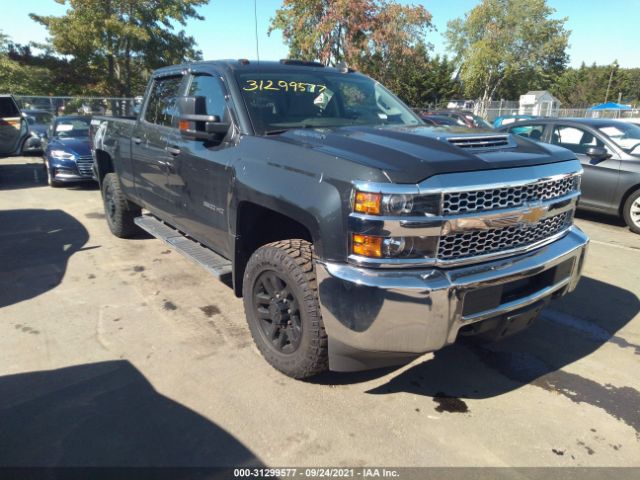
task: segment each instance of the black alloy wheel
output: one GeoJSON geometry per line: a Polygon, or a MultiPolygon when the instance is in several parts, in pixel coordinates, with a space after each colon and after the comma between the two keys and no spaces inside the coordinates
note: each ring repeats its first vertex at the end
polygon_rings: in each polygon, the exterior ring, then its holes
{"type": "Polygon", "coordinates": [[[280,353],[285,354],[292,354],[299,348],[302,335],[302,324],[299,305],[289,288],[286,282],[277,272],[269,270],[262,273],[255,282],[253,294],[253,306],[261,333],[270,346],[280,353]]]}

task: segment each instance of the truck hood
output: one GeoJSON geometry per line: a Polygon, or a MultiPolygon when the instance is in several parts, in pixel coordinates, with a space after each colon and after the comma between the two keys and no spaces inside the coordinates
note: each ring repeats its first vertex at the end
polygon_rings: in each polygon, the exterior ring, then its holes
{"type": "Polygon", "coordinates": [[[527,166],[550,163],[574,159],[575,155],[566,149],[525,139],[516,135],[493,131],[419,126],[385,126],[381,127],[355,126],[326,129],[294,129],[277,136],[267,137],[276,141],[289,143],[318,151],[372,168],[379,169],[393,183],[417,183],[436,174],[527,166]]]}

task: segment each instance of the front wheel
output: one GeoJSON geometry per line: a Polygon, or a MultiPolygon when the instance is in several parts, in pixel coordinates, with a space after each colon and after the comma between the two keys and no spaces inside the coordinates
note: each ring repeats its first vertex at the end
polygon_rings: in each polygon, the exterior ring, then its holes
{"type": "Polygon", "coordinates": [[[266,360],[276,369],[293,378],[306,378],[327,370],[328,366],[327,338],[320,311],[313,259],[312,245],[307,241],[295,239],[280,241],[265,245],[254,252],[247,265],[243,280],[243,298],[246,317],[255,344],[266,360]]]}
{"type": "Polygon", "coordinates": [[[60,182],[55,180],[48,163],[49,162],[45,161],[45,168],[47,177],[47,181],[48,185],[54,188],[60,187],[61,183],[60,182]]]}
{"type": "Polygon", "coordinates": [[[640,235],[640,189],[638,189],[629,196],[626,201],[623,207],[623,216],[626,223],[633,232],[640,235]]]}
{"type": "Polygon", "coordinates": [[[141,209],[136,205],[128,201],[121,190],[118,179],[114,173],[109,173],[104,178],[102,185],[102,193],[105,212],[107,222],[112,233],[116,236],[122,238],[128,238],[140,232],[140,228],[134,223],[134,218],[141,215],[141,209]]]}

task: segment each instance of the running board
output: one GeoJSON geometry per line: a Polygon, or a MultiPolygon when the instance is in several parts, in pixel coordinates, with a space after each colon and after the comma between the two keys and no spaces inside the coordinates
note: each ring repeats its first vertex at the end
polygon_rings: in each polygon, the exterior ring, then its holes
{"type": "Polygon", "coordinates": [[[201,266],[218,278],[231,273],[232,271],[232,266],[231,262],[195,241],[185,236],[180,232],[154,217],[150,215],[144,215],[134,219],[134,222],[141,228],[153,236],[161,240],[195,263],[201,266]]]}

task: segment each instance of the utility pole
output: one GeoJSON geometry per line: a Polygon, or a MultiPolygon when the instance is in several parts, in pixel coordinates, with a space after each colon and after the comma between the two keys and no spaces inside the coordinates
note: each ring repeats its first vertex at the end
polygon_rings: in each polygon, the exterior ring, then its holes
{"type": "Polygon", "coordinates": [[[605,104],[608,100],[609,93],[613,75],[615,70],[616,70],[617,65],[617,61],[614,61],[614,62],[611,67],[610,77],[609,79],[604,102],[605,104]]]}

